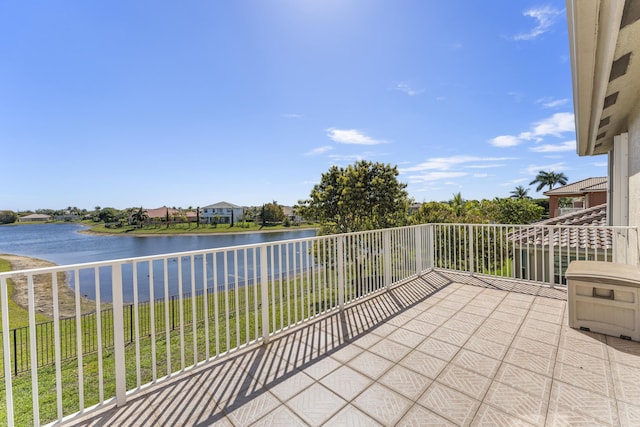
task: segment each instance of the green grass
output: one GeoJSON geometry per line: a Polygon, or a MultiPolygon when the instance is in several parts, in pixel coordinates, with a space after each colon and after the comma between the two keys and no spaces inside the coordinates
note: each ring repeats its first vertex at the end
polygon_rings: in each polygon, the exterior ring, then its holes
{"type": "Polygon", "coordinates": [[[196,224],[188,223],[172,224],[168,227],[162,224],[145,226],[141,228],[137,228],[133,226],[127,226],[120,228],[107,228],[104,223],[97,224],[90,222],[84,223],[92,228],[88,231],[97,233],[112,234],[143,235],[156,234],[160,235],[185,234],[215,234],[274,231],[300,230],[310,228],[316,228],[316,225],[311,224],[306,224],[304,227],[296,226],[273,225],[265,226],[258,225],[251,222],[244,223],[237,223],[232,227],[228,224],[219,224],[216,226],[208,224],[202,224],[198,227],[196,224]]]}

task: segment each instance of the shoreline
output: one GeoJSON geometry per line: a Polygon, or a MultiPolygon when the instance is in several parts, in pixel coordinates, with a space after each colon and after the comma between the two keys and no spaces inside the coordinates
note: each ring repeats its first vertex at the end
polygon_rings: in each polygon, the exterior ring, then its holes
{"type": "MultiPolygon", "coordinates": [[[[34,276],[34,293],[35,299],[34,303],[36,312],[51,318],[53,317],[52,280],[51,274],[34,276]]],[[[58,289],[59,311],[60,318],[70,317],[75,316],[75,294],[68,284],[65,273],[58,273],[58,289]]],[[[11,266],[11,271],[27,270],[47,267],[58,266],[55,263],[41,259],[19,255],[0,253],[0,258],[6,260],[11,266]]],[[[17,305],[28,311],[28,289],[26,276],[12,278],[13,290],[11,298],[17,305]]],[[[95,301],[82,296],[80,304],[82,313],[95,311],[95,301]]]]}
{"type": "Polygon", "coordinates": [[[92,231],[90,227],[86,226],[89,228],[79,230],[78,233],[99,236],[118,236],[125,237],[129,236],[136,237],[156,237],[179,236],[196,236],[200,237],[204,236],[227,235],[236,235],[256,233],[272,233],[281,232],[298,231],[317,230],[319,227],[312,227],[281,229],[254,230],[252,231],[239,231],[221,232],[217,231],[207,232],[183,232],[161,233],[163,232],[155,233],[135,233],[135,234],[120,232],[116,233],[92,231]]]}

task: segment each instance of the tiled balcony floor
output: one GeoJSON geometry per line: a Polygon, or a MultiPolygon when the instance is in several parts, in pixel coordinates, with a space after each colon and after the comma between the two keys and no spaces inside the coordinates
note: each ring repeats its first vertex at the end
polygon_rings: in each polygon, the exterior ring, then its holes
{"type": "Polygon", "coordinates": [[[512,281],[482,278],[450,272],[432,271],[422,277],[347,307],[344,311],[308,323],[263,345],[240,351],[136,395],[123,408],[107,409],[74,422],[79,425],[279,425],[283,426],[310,425],[490,425],[640,425],[640,343],[579,331],[567,327],[566,292],[512,281]]]}

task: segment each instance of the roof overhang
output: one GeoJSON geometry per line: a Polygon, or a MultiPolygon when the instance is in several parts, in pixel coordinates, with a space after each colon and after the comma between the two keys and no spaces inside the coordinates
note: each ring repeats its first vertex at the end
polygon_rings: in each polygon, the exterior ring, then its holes
{"type": "Polygon", "coordinates": [[[632,0],[567,0],[567,11],[576,131],[577,153],[581,156],[605,154],[612,148],[614,136],[626,131],[629,112],[636,105],[640,86],[640,63],[634,56],[640,45],[640,1],[632,0]]]}

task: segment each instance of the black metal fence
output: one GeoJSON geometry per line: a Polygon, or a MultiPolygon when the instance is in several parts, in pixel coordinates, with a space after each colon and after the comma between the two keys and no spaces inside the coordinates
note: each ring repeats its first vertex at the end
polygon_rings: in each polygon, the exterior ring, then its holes
{"type": "MultiPolygon", "coordinates": [[[[165,332],[165,322],[172,331],[180,327],[180,295],[171,295],[166,302],[164,298],[138,303],[138,331],[140,338],[152,336],[150,309],[153,303],[156,334],[165,332]],[[169,316],[165,317],[165,304],[169,305],[169,316]]],[[[109,308],[96,312],[82,314],[80,318],[81,351],[84,356],[99,351],[98,336],[98,323],[100,323],[102,349],[109,349],[114,347],[113,324],[113,309],[109,308]]],[[[30,326],[9,329],[9,336],[12,370],[12,374],[17,375],[31,369],[30,334],[30,326]]],[[[35,325],[35,334],[38,368],[55,364],[55,343],[54,320],[35,325]]],[[[78,336],[77,329],[78,323],[75,317],[59,319],[60,349],[60,362],[76,359],[78,352],[78,336]]],[[[135,318],[134,305],[125,305],[124,309],[125,343],[132,343],[135,339],[135,318]]],[[[193,317],[192,292],[182,293],[184,325],[191,325],[193,317]]],[[[196,318],[201,321],[205,318],[203,297],[205,290],[197,290],[196,295],[196,318]]],[[[211,297],[215,288],[208,288],[208,312],[206,317],[211,318],[215,316],[215,307],[211,297]]],[[[223,301],[219,301],[219,316],[225,316],[223,301]]],[[[232,297],[229,301],[229,309],[235,310],[235,301],[232,297]]],[[[0,331],[0,349],[3,342],[4,331],[0,331]]],[[[235,290],[235,284],[227,287],[226,291],[235,290]]],[[[0,361],[3,361],[4,353],[0,350],[0,361]]],[[[4,370],[0,370],[0,378],[4,376],[4,370]]],[[[221,296],[224,290],[220,289],[221,296]]],[[[240,286],[250,285],[244,283],[240,286]]]]}

